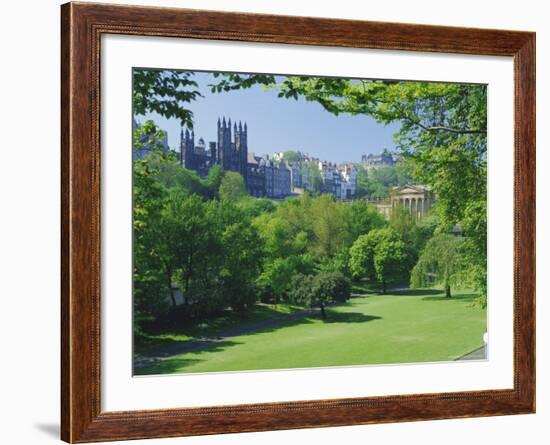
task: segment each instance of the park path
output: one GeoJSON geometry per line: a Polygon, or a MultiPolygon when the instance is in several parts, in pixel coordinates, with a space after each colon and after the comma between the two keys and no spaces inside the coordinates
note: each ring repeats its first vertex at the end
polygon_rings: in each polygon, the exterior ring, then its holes
{"type": "MultiPolygon", "coordinates": [[[[241,326],[236,326],[225,330],[214,337],[203,337],[192,340],[184,341],[155,350],[146,352],[139,354],[135,354],[133,362],[135,369],[143,368],[184,353],[192,352],[201,350],[213,345],[226,341],[231,338],[251,333],[279,327],[289,322],[301,320],[319,311],[316,309],[307,308],[293,313],[255,322],[247,323],[241,326]]],[[[352,298],[368,296],[368,293],[352,293],[352,298]]],[[[388,292],[395,291],[401,291],[409,288],[402,288],[388,289],[388,292]]],[[[335,307],[342,303],[333,303],[326,306],[329,307],[335,307]]]]}
{"type": "Polygon", "coordinates": [[[457,361],[478,360],[485,360],[487,357],[487,345],[485,345],[475,350],[456,359],[457,361]]]}
{"type": "Polygon", "coordinates": [[[170,345],[157,350],[145,352],[134,357],[134,368],[142,368],[173,357],[180,354],[200,350],[212,345],[226,341],[231,338],[251,333],[279,327],[289,322],[301,320],[317,312],[317,310],[308,308],[291,313],[272,318],[244,324],[227,329],[214,337],[203,337],[170,345]]]}

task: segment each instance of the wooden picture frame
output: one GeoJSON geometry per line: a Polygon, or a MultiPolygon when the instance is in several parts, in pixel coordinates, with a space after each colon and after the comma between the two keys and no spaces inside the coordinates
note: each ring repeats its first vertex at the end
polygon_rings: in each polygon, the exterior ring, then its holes
{"type": "Polygon", "coordinates": [[[62,350],[61,367],[61,438],[70,443],[316,427],[529,413],[535,412],[535,34],[528,32],[460,28],[329,19],[83,3],[68,3],[61,6],[61,149],[62,292],[61,305],[62,350]],[[322,400],[123,412],[102,412],[100,401],[100,230],[100,72],[101,38],[102,34],[116,34],[244,41],[486,55],[513,56],[515,72],[514,313],[514,389],[322,400]]]}

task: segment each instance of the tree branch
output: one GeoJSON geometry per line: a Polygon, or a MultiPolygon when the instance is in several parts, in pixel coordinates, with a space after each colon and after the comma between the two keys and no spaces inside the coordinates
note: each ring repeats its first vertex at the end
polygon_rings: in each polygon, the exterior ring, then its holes
{"type": "Polygon", "coordinates": [[[442,126],[428,126],[423,124],[419,121],[406,114],[406,113],[403,109],[401,113],[402,118],[423,129],[430,132],[441,131],[445,131],[457,134],[486,134],[488,130],[476,129],[464,129],[442,126]]]}

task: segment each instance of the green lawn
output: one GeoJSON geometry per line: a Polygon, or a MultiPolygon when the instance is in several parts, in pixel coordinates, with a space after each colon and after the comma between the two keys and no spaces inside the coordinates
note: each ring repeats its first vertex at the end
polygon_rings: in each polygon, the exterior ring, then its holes
{"type": "Polygon", "coordinates": [[[317,313],[298,320],[290,320],[281,325],[240,336],[228,337],[202,349],[177,355],[145,368],[136,369],[136,374],[156,374],[314,367],[369,364],[404,363],[453,360],[483,345],[482,335],[486,330],[486,311],[475,304],[475,295],[456,292],[452,299],[446,299],[440,291],[428,290],[409,290],[390,294],[352,298],[348,303],[327,309],[327,321],[322,321],[317,313]]]}
{"type": "Polygon", "coordinates": [[[241,312],[226,311],[209,320],[205,320],[201,322],[196,322],[182,323],[176,326],[160,329],[154,329],[146,334],[139,336],[134,345],[134,351],[139,354],[166,348],[184,342],[203,337],[216,337],[220,332],[224,332],[247,324],[273,320],[294,313],[304,308],[284,303],[275,305],[271,304],[258,303],[252,309],[241,312]]]}

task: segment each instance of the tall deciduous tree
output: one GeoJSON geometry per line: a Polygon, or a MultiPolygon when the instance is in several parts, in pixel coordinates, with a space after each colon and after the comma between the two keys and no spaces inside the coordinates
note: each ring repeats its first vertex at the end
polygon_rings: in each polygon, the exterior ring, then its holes
{"type": "Polygon", "coordinates": [[[165,188],[155,180],[156,170],[152,168],[147,161],[136,161],[134,165],[133,176],[134,216],[133,221],[134,247],[133,252],[133,272],[135,328],[138,333],[143,323],[152,320],[161,314],[166,308],[166,297],[168,289],[168,285],[166,281],[165,256],[169,254],[159,242],[162,236],[161,223],[161,214],[166,192],[165,188]]]}
{"type": "Polygon", "coordinates": [[[332,256],[335,252],[341,248],[345,240],[345,210],[341,204],[335,202],[333,196],[326,194],[315,199],[311,206],[313,230],[315,238],[314,250],[316,254],[321,255],[332,256]]]}
{"type": "Polygon", "coordinates": [[[375,279],[380,282],[384,293],[386,292],[387,284],[390,280],[399,278],[403,275],[407,261],[407,254],[405,244],[396,231],[390,227],[373,230],[366,235],[360,235],[353,245],[350,250],[350,268],[353,275],[357,278],[364,278],[375,279]]]}
{"type": "Polygon", "coordinates": [[[196,278],[195,273],[203,267],[208,258],[207,254],[212,237],[212,229],[206,215],[206,209],[201,199],[196,195],[187,196],[179,190],[172,190],[168,198],[162,214],[163,227],[178,268],[181,272],[185,303],[188,304],[193,292],[192,286],[196,278]]]}
{"type": "Polygon", "coordinates": [[[437,234],[428,241],[417,263],[413,269],[411,275],[411,283],[412,287],[420,287],[438,284],[442,284],[447,297],[451,298],[451,287],[461,285],[463,279],[464,263],[462,255],[463,239],[453,235],[447,234],[437,234]]]}

